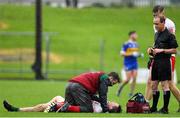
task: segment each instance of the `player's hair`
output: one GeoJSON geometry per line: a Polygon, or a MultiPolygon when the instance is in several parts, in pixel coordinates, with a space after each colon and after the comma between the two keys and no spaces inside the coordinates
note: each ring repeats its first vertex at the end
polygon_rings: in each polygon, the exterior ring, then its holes
{"type": "Polygon", "coordinates": [[[154,7],[152,11],[153,13],[162,12],[164,9],[164,7],[159,5],[158,5],[154,6],[154,7]]]}
{"type": "Polygon", "coordinates": [[[135,33],[137,32],[134,30],[132,31],[131,31],[127,34],[130,36],[135,33]]]}
{"type": "Polygon", "coordinates": [[[118,107],[114,107],[108,111],[111,113],[121,113],[122,111],[122,109],[120,105],[118,107]]]}
{"type": "Polygon", "coordinates": [[[112,76],[113,78],[114,79],[118,81],[118,83],[122,82],[120,81],[120,77],[119,77],[118,73],[114,72],[110,72],[108,75],[108,76],[112,76]]]}

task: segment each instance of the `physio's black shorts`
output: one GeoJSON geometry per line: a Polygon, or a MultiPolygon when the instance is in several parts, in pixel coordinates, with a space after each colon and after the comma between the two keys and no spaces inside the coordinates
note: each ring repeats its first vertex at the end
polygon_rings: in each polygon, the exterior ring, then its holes
{"type": "Polygon", "coordinates": [[[91,97],[88,90],[87,90],[81,85],[77,83],[69,82],[66,88],[65,95],[65,101],[72,105],[79,106],[80,106],[80,111],[83,112],[93,112],[93,108],[92,104],[91,97]]]}
{"type": "Polygon", "coordinates": [[[166,59],[161,59],[155,60],[153,61],[151,75],[152,73],[152,81],[162,81],[171,80],[171,64],[170,59],[166,58],[168,59],[164,58],[166,59]]]}

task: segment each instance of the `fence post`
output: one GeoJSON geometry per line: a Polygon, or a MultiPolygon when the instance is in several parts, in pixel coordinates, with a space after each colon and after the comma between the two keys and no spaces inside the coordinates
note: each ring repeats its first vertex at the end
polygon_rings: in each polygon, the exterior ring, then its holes
{"type": "Polygon", "coordinates": [[[103,40],[100,40],[100,52],[99,65],[99,69],[103,71],[104,69],[104,52],[105,40],[101,39],[103,40]]]}
{"type": "Polygon", "coordinates": [[[35,63],[33,64],[32,69],[34,70],[35,74],[35,76],[36,80],[40,80],[44,79],[42,75],[42,57],[41,52],[42,54],[41,50],[42,52],[42,0],[36,0],[35,5],[36,3],[35,11],[36,9],[36,20],[35,18],[36,22],[36,39],[35,43],[36,51],[35,63]]]}
{"type": "Polygon", "coordinates": [[[46,56],[45,67],[45,79],[48,79],[49,63],[50,53],[50,43],[51,43],[49,35],[45,35],[45,39],[46,43],[45,46],[46,44],[46,50],[45,48],[46,52],[46,56]]]}

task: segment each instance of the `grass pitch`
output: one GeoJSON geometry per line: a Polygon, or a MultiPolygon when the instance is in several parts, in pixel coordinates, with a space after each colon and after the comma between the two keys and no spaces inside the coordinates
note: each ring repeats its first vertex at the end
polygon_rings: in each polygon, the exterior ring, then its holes
{"type": "MultiPolygon", "coordinates": [[[[111,71],[113,70],[118,71],[122,68],[123,64],[123,58],[119,56],[119,52],[123,44],[128,38],[128,32],[131,30],[136,30],[139,36],[138,41],[140,48],[141,52],[145,53],[145,58],[139,59],[139,67],[146,67],[148,59],[148,55],[146,54],[146,50],[148,46],[152,46],[154,37],[153,27],[152,19],[153,21],[152,12],[152,8],[95,8],[72,9],[52,8],[44,5],[42,10],[43,14],[43,32],[56,32],[60,34],[51,37],[50,49],[52,53],[57,55],[61,61],[57,64],[50,60],[49,70],[55,69],[76,70],[80,69],[87,70],[99,70],[100,42],[101,40],[105,40],[104,57],[104,71],[111,71]]],[[[7,5],[0,5],[0,22],[6,23],[9,26],[5,29],[0,29],[0,31],[8,31],[12,32],[23,31],[34,31],[35,27],[35,6],[7,5]]],[[[0,36],[0,49],[14,49],[21,48],[34,49],[34,45],[35,41],[33,36],[0,36]]],[[[175,22],[177,31],[176,32],[177,40],[180,45],[180,31],[179,33],[180,25],[180,7],[167,7],[165,11],[168,18],[172,19],[175,22]]],[[[0,63],[0,67],[5,68],[21,68],[30,69],[33,62],[33,59],[31,63],[16,62],[18,63],[0,63]]],[[[63,73],[54,75],[52,73],[48,78],[69,78],[74,75],[66,74],[63,73]]],[[[12,74],[1,74],[0,77],[8,77],[15,78],[21,77],[28,76],[28,74],[24,75],[12,74]]],[[[180,78],[180,66],[176,66],[177,72],[180,78]]],[[[180,64],[179,57],[177,55],[177,61],[176,65],[180,64]]],[[[35,77],[31,73],[30,77],[35,77]]],[[[44,48],[44,39],[43,41],[43,50],[44,48]]]]}
{"type": "MultiPolygon", "coordinates": [[[[132,8],[134,9],[124,8],[117,9],[111,8],[100,9],[98,8],[70,9],[52,8],[45,6],[43,9],[43,31],[57,32],[60,34],[54,37],[53,35],[50,47],[52,52],[62,57],[62,62],[58,64],[50,63],[49,69],[84,69],[99,70],[99,44],[100,40],[105,39],[104,71],[111,71],[113,70],[118,71],[122,68],[122,61],[124,59],[119,57],[119,51],[121,46],[127,39],[127,33],[131,30],[137,30],[139,37],[138,41],[142,52],[146,53],[147,47],[153,44],[152,12],[152,8],[132,8]]],[[[64,90],[67,82],[63,81],[22,81],[18,80],[16,81],[0,80],[0,116],[5,117],[12,117],[10,116],[19,117],[136,117],[180,117],[180,113],[175,113],[179,105],[171,93],[171,96],[169,109],[171,113],[167,115],[157,114],[126,114],[126,104],[128,100],[128,96],[129,86],[125,87],[120,99],[114,95],[118,87],[116,86],[110,89],[108,94],[108,100],[115,101],[121,104],[124,112],[120,114],[88,113],[51,113],[47,114],[43,113],[8,113],[2,106],[2,101],[5,99],[17,106],[30,106],[49,101],[53,96],[60,95],[64,96],[64,90]]],[[[6,24],[5,29],[1,29],[1,31],[34,31],[35,27],[35,16],[34,14],[35,10],[34,6],[4,5],[0,5],[0,21],[6,24]]],[[[0,36],[0,45],[1,49],[30,48],[34,49],[34,37],[11,37],[0,36]]],[[[180,10],[177,6],[176,8],[167,8],[166,11],[167,16],[173,20],[176,24],[177,32],[176,31],[177,40],[179,43],[180,31],[179,33],[180,25],[180,10]]],[[[32,63],[28,64],[4,63],[0,63],[0,68],[17,68],[22,65],[25,68],[30,68],[32,63]]],[[[23,78],[20,74],[13,74],[1,73],[0,77],[23,78]]],[[[145,59],[139,59],[140,67],[145,67],[149,56],[145,53],[145,59]]],[[[177,76],[180,77],[180,60],[179,62],[180,57],[177,57],[176,70],[177,68],[177,76]]],[[[144,93],[145,89],[145,85],[137,85],[136,92],[140,92],[144,93]]],[[[161,94],[159,109],[162,105],[162,92],[161,94]]],[[[63,77],[55,75],[56,78],[60,79],[63,77]]],[[[25,76],[35,77],[33,75],[26,75],[25,76]]],[[[69,78],[73,75],[68,75],[67,78],[69,78]]]]}
{"type": "MultiPolygon", "coordinates": [[[[19,106],[30,106],[35,105],[39,103],[43,103],[48,101],[53,97],[57,95],[59,95],[64,96],[64,92],[67,82],[63,81],[12,81],[14,80],[9,81],[5,81],[1,80],[0,83],[0,116],[3,117],[136,117],[180,117],[180,113],[176,113],[178,106],[177,102],[172,94],[171,95],[170,103],[169,108],[170,112],[168,115],[158,114],[127,114],[126,111],[126,104],[128,100],[128,98],[129,86],[126,86],[120,98],[116,97],[115,93],[117,89],[117,86],[112,87],[109,89],[108,98],[111,101],[115,101],[122,105],[123,111],[122,113],[113,114],[103,113],[43,113],[31,112],[27,113],[17,112],[12,113],[8,112],[4,109],[2,105],[2,101],[5,99],[7,100],[14,105],[19,106]]],[[[141,92],[144,94],[145,89],[145,85],[138,84],[136,88],[136,92],[141,92]]],[[[161,92],[160,102],[158,106],[159,106],[159,109],[162,105],[162,94],[161,92]]]]}

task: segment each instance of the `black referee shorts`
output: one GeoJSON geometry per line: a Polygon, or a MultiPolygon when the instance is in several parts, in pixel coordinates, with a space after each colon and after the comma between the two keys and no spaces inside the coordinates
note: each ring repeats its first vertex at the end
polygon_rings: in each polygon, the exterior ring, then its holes
{"type": "Polygon", "coordinates": [[[65,102],[66,100],[69,104],[77,106],[81,106],[80,107],[81,112],[93,112],[93,108],[90,93],[89,95],[88,89],[87,91],[84,87],[77,83],[69,82],[66,88],[65,95],[65,102]]]}
{"type": "Polygon", "coordinates": [[[163,58],[163,59],[154,60],[153,62],[151,74],[152,76],[152,81],[162,81],[171,80],[171,64],[170,59],[163,58]]]}

